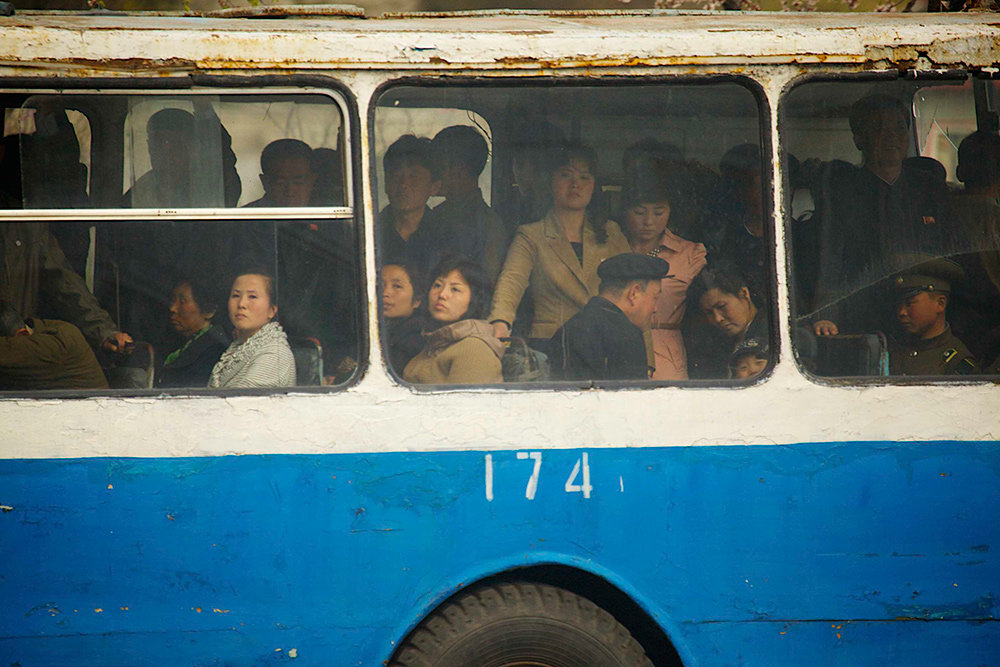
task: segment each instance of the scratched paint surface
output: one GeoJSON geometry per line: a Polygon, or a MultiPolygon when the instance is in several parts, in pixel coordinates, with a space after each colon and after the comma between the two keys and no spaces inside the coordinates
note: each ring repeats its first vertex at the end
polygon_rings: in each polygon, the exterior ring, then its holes
{"type": "Polygon", "coordinates": [[[1000,534],[1000,443],[939,443],[587,449],[588,478],[578,466],[584,450],[542,450],[532,500],[525,495],[536,461],[515,451],[489,451],[492,475],[487,478],[486,452],[464,452],[125,459],[6,460],[0,463],[0,656],[23,665],[269,664],[293,659],[302,664],[378,665],[417,621],[455,590],[493,572],[536,563],[563,563],[599,574],[632,596],[663,626],[688,665],[870,664],[876,654],[884,664],[989,664],[1000,652],[1000,534]]]}

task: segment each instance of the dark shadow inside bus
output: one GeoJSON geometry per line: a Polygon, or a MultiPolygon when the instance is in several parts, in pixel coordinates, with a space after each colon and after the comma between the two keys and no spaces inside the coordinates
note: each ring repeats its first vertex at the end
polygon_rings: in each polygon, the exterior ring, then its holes
{"type": "Polygon", "coordinates": [[[763,132],[757,98],[747,87],[729,79],[695,83],[584,85],[391,86],[379,96],[374,118],[376,237],[380,260],[384,353],[394,374],[417,385],[516,384],[562,381],[578,384],[747,380],[760,376],[775,354],[771,332],[771,246],[765,194],[769,181],[760,145],[763,132]]]}
{"type": "Polygon", "coordinates": [[[944,81],[806,82],[792,89],[785,97],[782,120],[789,196],[788,205],[796,357],[804,370],[822,377],[901,376],[946,377],[996,373],[1000,346],[1000,143],[998,135],[998,83],[970,78],[944,81]]]}
{"type": "Polygon", "coordinates": [[[5,321],[0,334],[8,344],[0,364],[0,389],[123,389],[272,388],[342,384],[354,374],[359,356],[359,286],[356,238],[346,175],[346,140],[341,106],[328,95],[109,93],[4,96],[4,135],[0,157],[0,206],[7,209],[60,209],[49,223],[26,217],[0,225],[7,272],[0,293],[5,321]],[[88,209],[159,209],[159,213],[137,219],[88,209]],[[193,209],[216,209],[211,214],[187,213],[182,220],[172,212],[193,209]],[[324,217],[294,209],[331,207],[324,217]],[[262,216],[267,208],[292,210],[262,216]],[[242,216],[219,212],[244,208],[242,216]]]}

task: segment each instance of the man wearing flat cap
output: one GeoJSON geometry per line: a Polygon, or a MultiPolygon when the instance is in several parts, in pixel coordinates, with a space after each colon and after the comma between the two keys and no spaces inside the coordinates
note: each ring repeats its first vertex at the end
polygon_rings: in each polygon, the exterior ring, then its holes
{"type": "Polygon", "coordinates": [[[649,326],[661,288],[661,281],[669,271],[669,263],[659,258],[633,253],[623,253],[607,259],[598,266],[597,273],[601,280],[598,296],[591,298],[582,310],[565,323],[551,339],[551,358],[554,378],[570,380],[619,380],[648,378],[647,356],[643,333],[649,326]]]}
{"type": "Polygon", "coordinates": [[[892,277],[890,287],[893,298],[893,312],[902,335],[889,341],[889,365],[891,375],[964,375],[978,372],[978,363],[964,343],[953,334],[946,320],[946,308],[953,284],[963,278],[962,268],[953,261],[942,258],[932,258],[921,262],[892,277]]]}

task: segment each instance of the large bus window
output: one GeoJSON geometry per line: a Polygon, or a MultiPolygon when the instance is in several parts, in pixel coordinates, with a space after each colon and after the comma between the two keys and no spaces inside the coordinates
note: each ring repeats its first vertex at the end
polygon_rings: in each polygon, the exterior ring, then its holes
{"type": "Polygon", "coordinates": [[[1000,347],[1000,214],[996,199],[1000,186],[1000,139],[997,135],[997,83],[971,79],[955,81],[806,82],[792,89],[784,100],[782,123],[790,194],[788,227],[792,241],[791,270],[796,326],[796,355],[803,368],[816,375],[828,377],[881,376],[966,376],[995,371],[1000,347]]]}
{"type": "Polygon", "coordinates": [[[556,381],[581,383],[749,379],[761,374],[772,357],[769,229],[763,194],[767,184],[760,146],[762,132],[758,102],[749,88],[729,80],[703,83],[602,86],[394,86],[380,94],[375,114],[376,188],[372,198],[380,204],[376,225],[386,359],[396,376],[417,385],[499,384],[556,381]]]}
{"type": "Polygon", "coordinates": [[[343,106],[328,94],[177,94],[109,92],[5,97],[5,134],[1,159],[3,206],[9,209],[61,209],[41,219],[21,210],[0,224],[7,271],[0,292],[4,308],[0,341],[9,343],[10,353],[0,361],[0,389],[201,388],[268,388],[342,383],[353,375],[359,356],[359,280],[343,106]],[[57,341],[77,356],[60,360],[61,370],[42,362],[41,341],[57,341]],[[220,209],[208,215],[182,209],[220,209]],[[285,209],[278,215],[266,215],[266,208],[285,209]],[[155,209],[140,214],[122,209],[155,209]],[[66,368],[87,369],[71,375],[66,368]],[[327,207],[319,217],[314,207],[327,207]]]}

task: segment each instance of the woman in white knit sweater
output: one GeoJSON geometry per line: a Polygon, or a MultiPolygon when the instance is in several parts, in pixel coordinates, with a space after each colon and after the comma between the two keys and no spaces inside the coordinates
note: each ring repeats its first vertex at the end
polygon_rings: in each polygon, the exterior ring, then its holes
{"type": "Polygon", "coordinates": [[[229,317],[235,328],[236,339],[223,354],[212,371],[208,386],[212,388],[249,388],[294,386],[296,380],[294,359],[284,331],[275,319],[278,308],[274,298],[273,280],[271,276],[256,271],[238,275],[232,285],[228,302],[229,317]]]}

